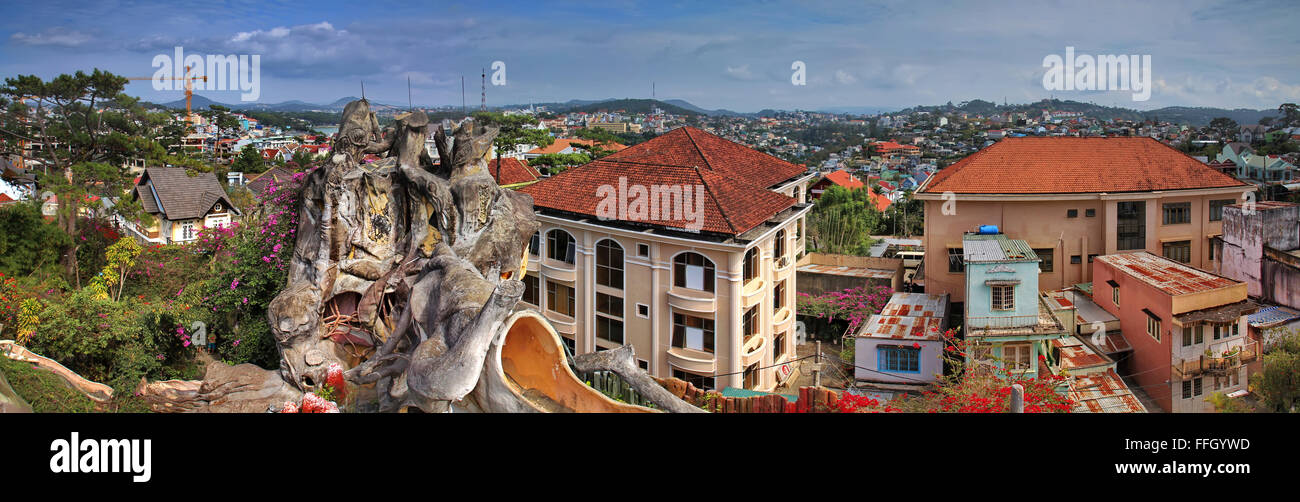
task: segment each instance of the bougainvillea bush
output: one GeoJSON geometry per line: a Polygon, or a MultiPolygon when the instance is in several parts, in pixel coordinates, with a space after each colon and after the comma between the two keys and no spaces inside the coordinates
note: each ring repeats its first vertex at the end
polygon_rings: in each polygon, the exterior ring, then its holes
{"type": "Polygon", "coordinates": [[[892,289],[886,286],[868,287],[864,286],[840,291],[829,291],[819,295],[810,295],[806,293],[798,292],[796,308],[799,315],[829,323],[833,321],[843,321],[847,323],[845,333],[853,333],[867,321],[871,315],[878,314],[888,302],[893,293],[892,289]]]}

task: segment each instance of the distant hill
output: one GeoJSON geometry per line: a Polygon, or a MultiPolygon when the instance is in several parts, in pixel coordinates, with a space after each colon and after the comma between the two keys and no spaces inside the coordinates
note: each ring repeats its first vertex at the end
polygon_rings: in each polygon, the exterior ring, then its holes
{"type": "MultiPolygon", "coordinates": [[[[209,109],[209,105],[215,104],[239,111],[301,112],[341,112],[347,103],[361,98],[353,97],[345,97],[328,104],[321,104],[309,103],[298,100],[293,100],[277,103],[245,103],[241,102],[232,104],[217,102],[201,95],[195,94],[192,99],[192,110],[196,112],[209,109]]],[[[371,101],[371,108],[377,111],[403,109],[407,107],[384,104],[371,101]]],[[[185,109],[185,99],[158,104],[163,107],[180,110],[185,109]]]]}
{"type": "Polygon", "coordinates": [[[1199,127],[1208,125],[1211,120],[1220,117],[1228,117],[1240,124],[1254,124],[1264,117],[1274,117],[1278,115],[1276,110],[1227,109],[1203,107],[1167,107],[1144,111],[1118,107],[1112,107],[1069,100],[1047,99],[1032,103],[999,105],[992,102],[979,99],[966,102],[933,106],[920,106],[904,109],[899,113],[910,113],[920,111],[947,113],[966,113],[986,116],[1003,113],[1027,113],[1031,115],[1039,115],[1043,110],[1056,111],[1081,112],[1086,117],[1103,120],[1127,120],[1132,121],[1157,120],[1199,127]]]}
{"type": "Polygon", "coordinates": [[[897,110],[897,108],[874,107],[864,106],[843,106],[839,107],[830,107],[817,110],[817,112],[839,114],[864,115],[875,115],[892,112],[897,110]]]}
{"type": "Polygon", "coordinates": [[[705,112],[689,109],[662,101],[650,99],[617,99],[615,100],[605,101],[569,107],[568,112],[582,112],[591,113],[603,111],[612,112],[622,112],[634,114],[651,114],[656,107],[670,114],[696,116],[705,115],[705,112]]]}

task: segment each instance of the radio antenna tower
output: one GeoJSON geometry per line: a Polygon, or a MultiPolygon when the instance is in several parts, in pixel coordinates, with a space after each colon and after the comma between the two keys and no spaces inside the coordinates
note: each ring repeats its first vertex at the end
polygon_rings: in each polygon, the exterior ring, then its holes
{"type": "Polygon", "coordinates": [[[364,83],[364,79],[360,80],[361,90],[361,99],[365,100],[364,83]]]}
{"type": "Polygon", "coordinates": [[[413,112],[413,103],[411,89],[410,79],[408,74],[407,78],[408,90],[408,110],[413,112]]]}
{"type": "Polygon", "coordinates": [[[485,69],[481,69],[482,72],[481,77],[481,106],[480,111],[486,111],[486,76],[485,69]]]}
{"type": "Polygon", "coordinates": [[[461,75],[462,99],[462,113],[467,115],[466,101],[465,96],[465,88],[464,77],[465,76],[461,75]]]}

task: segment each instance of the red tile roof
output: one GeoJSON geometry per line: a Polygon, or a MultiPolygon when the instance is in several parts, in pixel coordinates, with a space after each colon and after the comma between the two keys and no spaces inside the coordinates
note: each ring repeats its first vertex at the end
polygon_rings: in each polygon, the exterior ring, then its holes
{"type": "Polygon", "coordinates": [[[836,170],[826,175],[825,179],[837,185],[850,189],[862,188],[865,184],[849,173],[843,170],[836,170]]]}
{"type": "MultiPolygon", "coordinates": [[[[703,186],[705,197],[703,208],[703,231],[732,235],[742,234],[796,203],[794,198],[768,190],[772,186],[806,172],[803,168],[691,127],[682,127],[648,141],[525,187],[521,191],[532,195],[537,207],[595,216],[598,205],[605,197],[599,193],[602,187],[618,189],[621,177],[627,177],[627,185],[689,187],[694,195],[695,186],[703,186]]],[[[677,218],[672,214],[651,215],[649,219],[636,222],[689,230],[690,221],[677,218]]],[[[628,195],[629,203],[635,202],[635,197],[628,195]]]]}
{"type": "Polygon", "coordinates": [[[869,190],[869,196],[875,208],[883,213],[893,202],[886,196],[882,194],[878,194],[869,190]]]}
{"type": "MultiPolygon", "coordinates": [[[[533,154],[552,154],[559,153],[568,148],[574,144],[585,145],[592,145],[593,141],[584,139],[572,138],[556,138],[552,144],[545,147],[536,148],[526,153],[533,154]]],[[[624,150],[627,146],[617,143],[604,143],[601,148],[616,152],[624,150]]]]}
{"type": "Polygon", "coordinates": [[[1143,137],[1024,137],[1005,139],[979,151],[934,174],[919,191],[923,193],[974,193],[1003,194],[1128,192],[1249,186],[1244,183],[1154,139],[1143,137]]]}
{"type": "Polygon", "coordinates": [[[516,158],[505,158],[499,159],[493,158],[489,164],[489,168],[488,173],[496,179],[499,185],[507,185],[535,181],[541,177],[540,171],[516,158]],[[498,170],[498,161],[500,164],[500,170],[498,170]]]}

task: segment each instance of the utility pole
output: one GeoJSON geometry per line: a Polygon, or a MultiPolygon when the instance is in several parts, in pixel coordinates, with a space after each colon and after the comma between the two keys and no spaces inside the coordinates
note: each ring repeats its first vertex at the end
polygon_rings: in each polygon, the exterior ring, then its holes
{"type": "Polygon", "coordinates": [[[814,387],[821,387],[821,374],[820,370],[821,364],[821,342],[817,340],[816,344],[815,365],[812,371],[813,375],[814,387]]]}

